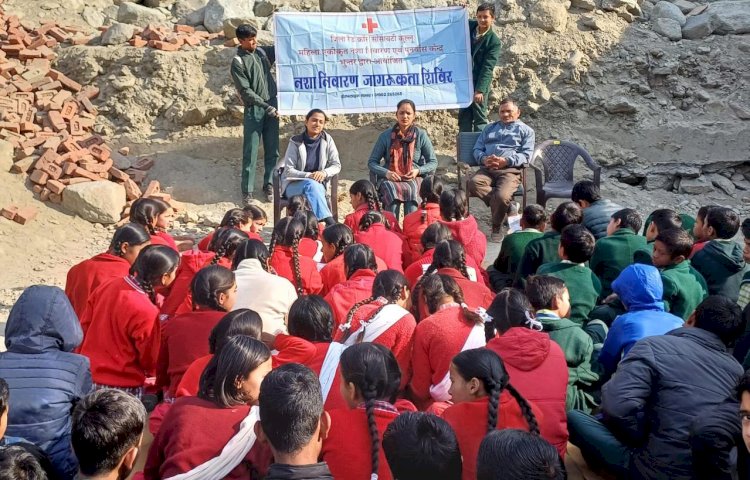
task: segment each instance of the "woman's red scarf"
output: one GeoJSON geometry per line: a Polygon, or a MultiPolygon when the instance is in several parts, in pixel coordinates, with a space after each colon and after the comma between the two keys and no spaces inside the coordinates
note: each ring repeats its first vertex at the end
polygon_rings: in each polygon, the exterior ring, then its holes
{"type": "Polygon", "coordinates": [[[389,169],[399,175],[404,176],[413,170],[413,161],[417,128],[413,125],[407,130],[405,135],[402,134],[397,123],[391,131],[390,160],[389,165],[389,169]]]}

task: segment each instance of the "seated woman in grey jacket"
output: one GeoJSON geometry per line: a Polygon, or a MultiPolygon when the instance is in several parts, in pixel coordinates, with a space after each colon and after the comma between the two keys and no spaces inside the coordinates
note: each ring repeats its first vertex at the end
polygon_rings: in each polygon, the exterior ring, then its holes
{"type": "Polygon", "coordinates": [[[305,123],[305,130],[302,134],[293,136],[290,140],[285,154],[282,160],[283,170],[281,174],[281,190],[286,198],[290,198],[296,195],[305,195],[315,216],[327,225],[335,223],[326,198],[326,190],[329,179],[340,172],[341,166],[337,149],[334,140],[324,129],[327,118],[324,112],[319,109],[312,109],[307,113],[305,123]]]}

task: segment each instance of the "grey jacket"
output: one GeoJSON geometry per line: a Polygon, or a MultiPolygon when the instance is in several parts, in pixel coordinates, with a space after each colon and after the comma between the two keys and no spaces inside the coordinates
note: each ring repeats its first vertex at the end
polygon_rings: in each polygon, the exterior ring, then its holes
{"type": "Polygon", "coordinates": [[[583,225],[590,230],[597,240],[606,236],[607,234],[606,230],[612,214],[624,208],[608,199],[600,199],[593,203],[588,207],[583,210],[583,225]]]}
{"type": "MultiPolygon", "coordinates": [[[[311,177],[311,172],[305,172],[304,169],[306,164],[307,150],[303,141],[303,134],[292,136],[289,142],[286,152],[278,165],[284,169],[281,175],[281,192],[284,192],[291,181],[300,180],[311,177]]],[[[326,173],[326,178],[324,182],[324,187],[328,185],[330,178],[339,173],[341,169],[341,165],[337,148],[333,139],[327,132],[323,131],[320,148],[320,169],[326,173]]]]}

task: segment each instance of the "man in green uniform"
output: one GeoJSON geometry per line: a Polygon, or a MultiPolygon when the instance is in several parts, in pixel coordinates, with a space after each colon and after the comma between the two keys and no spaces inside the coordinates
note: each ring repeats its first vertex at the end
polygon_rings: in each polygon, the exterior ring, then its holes
{"type": "Polygon", "coordinates": [[[499,59],[501,44],[499,37],[492,29],[495,17],[495,6],[490,3],[483,3],[478,6],[476,14],[476,20],[469,20],[469,31],[471,43],[472,71],[474,90],[473,102],[469,107],[460,109],[458,116],[459,131],[464,132],[481,131],[488,123],[488,113],[489,95],[494,69],[499,59]]]}
{"type": "Polygon", "coordinates": [[[264,152],[264,166],[263,189],[268,201],[273,201],[272,178],[273,170],[279,158],[279,122],[277,108],[277,87],[271,72],[271,66],[275,60],[274,47],[257,47],[257,30],[249,24],[241,24],[236,30],[239,46],[231,65],[231,76],[244,105],[242,182],[243,204],[248,205],[254,201],[253,195],[259,142],[262,136],[264,152]]]}

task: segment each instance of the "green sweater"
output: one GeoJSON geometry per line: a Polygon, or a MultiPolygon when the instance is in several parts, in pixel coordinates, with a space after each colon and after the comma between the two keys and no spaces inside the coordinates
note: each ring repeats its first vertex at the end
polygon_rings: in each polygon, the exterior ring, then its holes
{"type": "MultiPolygon", "coordinates": [[[[472,67],[472,74],[475,92],[481,92],[486,96],[488,95],[493,77],[494,69],[499,59],[501,47],[501,43],[498,36],[491,27],[477,42],[473,41],[475,33],[478,27],[478,22],[475,20],[469,20],[469,31],[471,43],[472,67]]],[[[484,103],[488,103],[486,99],[484,103]]]]}
{"type": "Polygon", "coordinates": [[[641,250],[636,251],[634,255],[634,262],[647,265],[653,265],[653,253],[654,245],[655,241],[647,241],[645,247],[641,250]]]}
{"type": "Polygon", "coordinates": [[[587,322],[589,314],[595,307],[601,291],[601,283],[594,273],[586,266],[582,264],[576,264],[565,261],[545,264],[537,269],[537,274],[553,276],[564,281],[570,294],[571,307],[570,320],[579,325],[583,325],[587,322]]]}
{"type": "Polygon", "coordinates": [[[606,297],[612,293],[611,284],[624,269],[635,262],[635,257],[640,251],[640,255],[647,255],[645,238],[636,234],[629,228],[620,228],[611,235],[597,241],[595,247],[593,255],[589,263],[590,268],[601,281],[602,288],[601,297],[606,297]]]}
{"type": "Polygon", "coordinates": [[[541,237],[543,233],[535,229],[525,229],[506,236],[503,240],[500,251],[493,265],[495,269],[499,272],[507,274],[514,274],[517,270],[527,244],[532,240],[541,237]]]}
{"type": "Polygon", "coordinates": [[[514,287],[524,289],[527,277],[535,274],[539,267],[546,263],[556,262],[561,260],[558,255],[558,251],[560,238],[560,233],[555,231],[547,231],[542,236],[532,240],[527,244],[518,266],[514,282],[514,287]]]}
{"type": "Polygon", "coordinates": [[[702,276],[696,269],[692,267],[690,260],[685,260],[678,264],[667,266],[661,270],[661,274],[663,285],[663,299],[665,311],[667,311],[686,320],[688,319],[698,305],[706,298],[708,294],[706,282],[702,276]]]}
{"type": "Polygon", "coordinates": [[[270,104],[276,106],[277,86],[271,71],[271,66],[275,59],[273,46],[257,47],[253,53],[238,47],[237,52],[231,63],[231,75],[236,88],[246,108],[257,106],[265,110],[270,104]]]}

